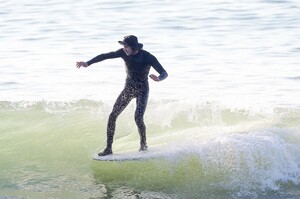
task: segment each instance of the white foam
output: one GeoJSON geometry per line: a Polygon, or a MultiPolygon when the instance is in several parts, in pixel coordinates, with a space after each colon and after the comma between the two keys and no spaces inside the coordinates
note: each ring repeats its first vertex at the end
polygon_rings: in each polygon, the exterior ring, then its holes
{"type": "MultiPolygon", "coordinates": [[[[199,163],[204,170],[211,175],[224,176],[215,183],[224,188],[237,189],[244,193],[254,191],[279,190],[281,182],[291,182],[294,184],[300,184],[300,143],[291,143],[286,137],[287,135],[295,136],[296,131],[299,137],[299,130],[277,129],[266,129],[262,130],[241,133],[225,134],[217,134],[199,139],[189,139],[189,137],[182,137],[181,141],[175,141],[168,144],[161,149],[160,157],[176,164],[181,164],[185,161],[189,161],[190,157],[198,157],[199,163]],[[282,137],[283,132],[286,136],[282,137]]],[[[189,169],[187,165],[186,169],[189,169]]]]}

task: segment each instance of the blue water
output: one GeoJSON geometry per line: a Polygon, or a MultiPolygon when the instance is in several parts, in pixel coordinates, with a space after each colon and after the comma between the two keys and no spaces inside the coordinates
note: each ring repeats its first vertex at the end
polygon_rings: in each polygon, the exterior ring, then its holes
{"type": "MultiPolygon", "coordinates": [[[[208,2],[191,0],[175,2],[166,0],[160,1],[85,1],[62,1],[52,0],[45,2],[37,0],[23,2],[13,0],[1,2],[0,21],[0,61],[0,198],[298,198],[300,178],[300,62],[299,57],[300,47],[300,2],[280,0],[228,1],[219,0],[208,2]],[[94,162],[91,157],[105,145],[106,123],[114,101],[123,87],[125,76],[125,68],[122,59],[107,60],[86,68],[76,69],[75,61],[86,61],[101,53],[113,51],[122,47],[116,42],[129,34],[137,35],[145,50],[155,55],[170,75],[166,80],[158,83],[150,80],[150,97],[145,117],[149,147],[160,147],[164,158],[139,162],[111,163],[94,162]]],[[[139,138],[133,118],[135,106],[133,101],[118,119],[114,151],[138,150],[139,138]]]]}

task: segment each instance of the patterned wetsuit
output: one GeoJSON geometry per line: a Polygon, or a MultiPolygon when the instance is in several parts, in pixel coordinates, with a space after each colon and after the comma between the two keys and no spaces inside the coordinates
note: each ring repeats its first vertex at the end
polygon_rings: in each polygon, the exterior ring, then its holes
{"type": "Polygon", "coordinates": [[[109,117],[107,128],[107,147],[111,148],[112,146],[116,123],[117,118],[119,115],[126,107],[133,98],[136,98],[136,103],[137,105],[135,113],[135,121],[137,125],[140,137],[140,142],[141,146],[146,146],[146,129],[143,118],[146,108],[148,99],[149,89],[148,80],[148,76],[151,66],[160,74],[159,79],[162,80],[167,77],[167,73],[158,61],[153,55],[148,52],[144,50],[139,50],[137,54],[129,56],[125,53],[123,49],[116,50],[118,51],[98,55],[94,58],[87,62],[88,65],[108,59],[117,58],[121,57],[125,62],[127,75],[126,80],[125,86],[114,104],[113,109],[109,117]]]}

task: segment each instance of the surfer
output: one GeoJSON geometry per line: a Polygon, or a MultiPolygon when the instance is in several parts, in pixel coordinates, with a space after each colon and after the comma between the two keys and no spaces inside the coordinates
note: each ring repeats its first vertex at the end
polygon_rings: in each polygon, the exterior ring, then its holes
{"type": "Polygon", "coordinates": [[[107,147],[97,155],[101,156],[112,154],[112,146],[116,123],[117,118],[133,98],[136,98],[135,120],[140,137],[140,151],[146,151],[148,147],[146,140],[146,127],[144,123],[144,114],[147,106],[149,90],[148,77],[151,65],[159,74],[159,76],[152,74],[149,77],[153,80],[157,82],[164,80],[168,75],[165,70],[156,58],[156,57],[143,49],[143,44],[139,43],[137,37],[133,35],[127,35],[122,41],[118,41],[119,44],[123,45],[123,48],[113,52],[101,54],[86,62],[80,61],[76,63],[77,68],[83,67],[87,67],[93,64],[107,59],[118,58],[122,58],[125,62],[127,77],[126,76],[125,86],[118,97],[109,116],[107,127],[107,147]]]}

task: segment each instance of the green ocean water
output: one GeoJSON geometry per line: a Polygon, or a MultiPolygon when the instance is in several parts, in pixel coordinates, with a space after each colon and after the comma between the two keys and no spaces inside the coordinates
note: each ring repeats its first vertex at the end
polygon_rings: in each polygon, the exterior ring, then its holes
{"type": "MultiPolygon", "coordinates": [[[[106,121],[111,103],[87,100],[81,100],[70,102],[48,102],[44,101],[32,102],[0,102],[1,131],[0,138],[0,198],[283,198],[297,198],[299,194],[299,163],[300,139],[299,134],[300,110],[285,108],[280,108],[256,112],[248,110],[229,109],[213,103],[205,103],[193,104],[176,101],[150,101],[146,117],[148,141],[149,147],[160,147],[164,155],[156,159],[141,161],[115,162],[100,162],[92,160],[92,156],[99,150],[105,146],[105,138],[106,121]]],[[[133,102],[119,118],[114,145],[114,152],[138,149],[139,137],[133,120],[134,108],[133,102]]]]}

